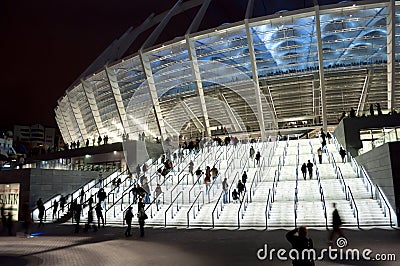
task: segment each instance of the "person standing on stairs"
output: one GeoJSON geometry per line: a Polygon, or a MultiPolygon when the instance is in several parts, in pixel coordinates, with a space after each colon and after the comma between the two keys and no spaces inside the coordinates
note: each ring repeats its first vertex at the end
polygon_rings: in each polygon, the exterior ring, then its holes
{"type": "Polygon", "coordinates": [[[310,160],[308,160],[307,167],[309,175],[309,178],[312,179],[313,173],[313,163],[310,162],[310,160]]]}
{"type": "Polygon", "coordinates": [[[339,153],[342,159],[342,163],[345,163],[346,161],[346,157],[345,159],[346,153],[346,152],[341,146],[339,152],[339,153]]]}
{"type": "Polygon", "coordinates": [[[250,158],[253,159],[254,157],[255,151],[253,147],[254,146],[251,146],[250,151],[250,158]]]}
{"type": "Polygon", "coordinates": [[[260,166],[260,162],[261,156],[260,151],[257,151],[256,158],[255,156],[256,163],[259,167],[260,166]]]}
{"type": "Polygon", "coordinates": [[[242,177],[242,183],[245,184],[246,184],[247,180],[247,175],[246,171],[244,171],[242,177]]]}
{"type": "Polygon", "coordinates": [[[301,171],[303,175],[304,180],[306,180],[307,167],[306,163],[303,163],[302,167],[301,165],[301,171]]]}
{"type": "Polygon", "coordinates": [[[322,149],[320,146],[317,151],[318,156],[319,160],[319,163],[322,164],[322,152],[323,154],[322,149]]]}

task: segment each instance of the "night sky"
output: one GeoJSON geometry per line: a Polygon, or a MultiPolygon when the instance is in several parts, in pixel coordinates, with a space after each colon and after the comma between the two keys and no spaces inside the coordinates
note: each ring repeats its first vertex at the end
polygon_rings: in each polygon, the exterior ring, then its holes
{"type": "MultiPolygon", "coordinates": [[[[153,12],[158,14],[169,9],[175,4],[176,0],[116,0],[110,1],[96,0],[71,0],[67,1],[53,0],[34,1],[2,0],[0,4],[0,31],[1,71],[0,110],[1,114],[0,129],[12,128],[14,124],[24,124],[28,125],[38,123],[50,126],[56,126],[54,111],[58,99],[63,96],[65,91],[104,49],[117,39],[131,26],[135,27],[139,25],[153,12]]],[[[200,27],[201,30],[227,23],[243,20],[248,0],[213,0],[200,27]]],[[[312,0],[303,1],[273,0],[255,0],[254,17],[274,13],[280,10],[293,10],[312,6],[312,0]]],[[[164,42],[183,35],[196,13],[197,8],[174,18],[156,43],[164,42]]],[[[146,38],[144,33],[133,45],[130,49],[130,53],[136,52],[146,38]]],[[[320,5],[340,2],[335,0],[319,1],[320,5]]]]}

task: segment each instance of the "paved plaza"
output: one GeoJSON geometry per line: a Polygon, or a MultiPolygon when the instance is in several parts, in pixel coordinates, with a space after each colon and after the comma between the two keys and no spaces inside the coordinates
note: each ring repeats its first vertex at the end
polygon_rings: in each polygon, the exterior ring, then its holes
{"type": "MultiPolygon", "coordinates": [[[[75,235],[73,226],[49,224],[39,230],[34,225],[32,232],[39,235],[26,239],[21,233],[14,236],[6,236],[4,231],[0,239],[0,265],[148,265],[291,265],[291,260],[279,261],[275,253],[272,260],[258,260],[257,251],[267,244],[267,250],[290,249],[290,245],[285,238],[286,230],[259,231],[255,230],[244,230],[178,229],[161,229],[146,228],[146,234],[144,238],[139,238],[138,228],[134,227],[133,236],[129,238],[124,238],[124,227],[108,227],[102,228],[97,232],[79,233],[75,235]]],[[[371,258],[377,253],[394,254],[400,260],[400,230],[375,229],[367,230],[345,230],[344,231],[348,240],[348,246],[342,250],[357,248],[361,251],[367,248],[372,250],[371,258]]],[[[400,265],[395,261],[388,261],[342,260],[338,259],[333,261],[327,256],[323,261],[316,261],[316,265],[400,265]]],[[[319,251],[328,247],[326,242],[328,235],[327,231],[315,230],[310,229],[309,236],[313,239],[315,248],[319,251]]]]}

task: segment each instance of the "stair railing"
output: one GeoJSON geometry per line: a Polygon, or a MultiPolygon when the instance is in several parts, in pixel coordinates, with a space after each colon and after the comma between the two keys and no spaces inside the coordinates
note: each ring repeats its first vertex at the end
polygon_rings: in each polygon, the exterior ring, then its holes
{"type": "Polygon", "coordinates": [[[298,175],[296,175],[296,183],[295,188],[294,205],[294,219],[295,227],[297,227],[297,216],[298,200],[298,175]]]}
{"type": "MultiPolygon", "coordinates": [[[[325,223],[326,229],[328,229],[327,215],[326,208],[326,204],[323,189],[321,182],[321,178],[320,178],[318,166],[316,164],[316,174],[319,188],[320,196],[321,201],[324,213],[325,223]]],[[[314,156],[314,161],[315,159],[315,154],[314,156]]]]}
{"type": "Polygon", "coordinates": [[[252,199],[255,193],[255,189],[260,181],[260,176],[259,172],[256,171],[253,178],[249,191],[249,199],[251,204],[252,200],[252,199]]]}
{"type": "Polygon", "coordinates": [[[265,211],[265,218],[266,226],[265,230],[269,229],[268,228],[268,221],[270,216],[270,212],[271,210],[272,204],[271,189],[268,190],[268,194],[267,201],[265,211]]]}
{"type": "Polygon", "coordinates": [[[224,208],[224,205],[222,201],[220,200],[222,199],[225,192],[223,191],[221,191],[221,193],[213,209],[212,214],[212,228],[216,227],[215,226],[215,217],[214,213],[216,212],[216,217],[218,220],[224,208]],[[219,205],[219,209],[218,207],[219,205]]]}
{"type": "Polygon", "coordinates": [[[361,179],[362,177],[363,182],[366,187],[368,191],[371,195],[371,198],[374,198],[374,194],[373,187],[374,187],[371,180],[370,180],[369,176],[366,171],[363,165],[359,169],[360,175],[361,179]]]}
{"type": "MultiPolygon", "coordinates": [[[[380,188],[377,184],[375,184],[376,192],[375,191],[376,199],[379,203],[380,208],[382,208],[384,213],[384,216],[387,217],[387,213],[389,214],[390,224],[391,227],[393,227],[392,210],[394,215],[395,215],[395,213],[390,206],[386,197],[382,192],[380,188]]],[[[394,221],[396,221],[395,219],[394,221]]],[[[395,223],[396,225],[396,222],[395,223]]]]}
{"type": "Polygon", "coordinates": [[[187,227],[189,227],[190,220],[189,218],[191,210],[193,210],[193,219],[195,219],[197,215],[200,211],[201,208],[204,204],[204,191],[202,191],[197,195],[196,199],[195,199],[187,212],[187,227]],[[202,195],[202,203],[200,203],[200,195],[202,195]],[[197,203],[197,207],[195,208],[193,208],[196,201],[197,203]]]}
{"type": "Polygon", "coordinates": [[[172,207],[172,210],[171,208],[175,203],[176,207],[176,211],[178,212],[182,206],[184,204],[183,191],[182,191],[180,192],[179,192],[166,210],[164,216],[164,225],[166,228],[167,224],[167,213],[170,209],[171,209],[171,215],[172,220],[174,217],[174,212],[172,207]],[[179,197],[181,197],[181,203],[182,205],[179,205],[179,197]]]}
{"type": "Polygon", "coordinates": [[[357,206],[352,193],[350,188],[348,185],[348,191],[347,189],[348,197],[350,202],[350,206],[353,212],[353,214],[357,221],[357,225],[359,229],[360,228],[359,219],[359,214],[357,206]]]}
{"type": "Polygon", "coordinates": [[[248,197],[248,193],[245,191],[240,204],[237,215],[238,221],[238,230],[240,227],[240,220],[243,219],[245,211],[246,211],[249,201],[248,197]]]}
{"type": "Polygon", "coordinates": [[[171,203],[173,198],[173,193],[177,187],[181,184],[181,191],[183,191],[183,186],[184,182],[182,182],[185,178],[185,176],[187,180],[188,179],[188,175],[189,175],[188,173],[184,174],[180,179],[178,175],[178,181],[175,185],[170,191],[170,197],[171,203]]]}

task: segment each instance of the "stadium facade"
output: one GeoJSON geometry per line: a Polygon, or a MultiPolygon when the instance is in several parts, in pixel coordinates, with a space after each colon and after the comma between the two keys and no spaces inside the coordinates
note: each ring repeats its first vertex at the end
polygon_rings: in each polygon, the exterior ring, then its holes
{"type": "Polygon", "coordinates": [[[156,16],[152,15],[139,27],[129,30],[103,53],[61,97],[55,110],[57,123],[65,142],[92,140],[108,134],[109,142],[120,142],[124,133],[135,139],[142,131],[148,136],[166,138],[173,134],[209,135],[219,127],[224,126],[231,132],[258,132],[264,138],[273,131],[289,129],[300,131],[315,127],[326,127],[331,124],[337,124],[340,113],[354,108],[358,116],[368,112],[371,104],[380,103],[384,112],[389,112],[398,105],[400,95],[394,93],[399,84],[395,77],[400,71],[398,64],[400,57],[400,1],[378,1],[344,2],[338,4],[277,13],[263,17],[252,18],[253,1],[249,1],[244,20],[203,31],[196,32],[211,1],[178,1],[172,9],[156,16]],[[158,37],[173,16],[193,8],[198,8],[198,12],[188,30],[179,37],[165,43],[154,45],[158,37]],[[138,35],[152,27],[156,27],[138,52],[120,59],[138,35]]]}

